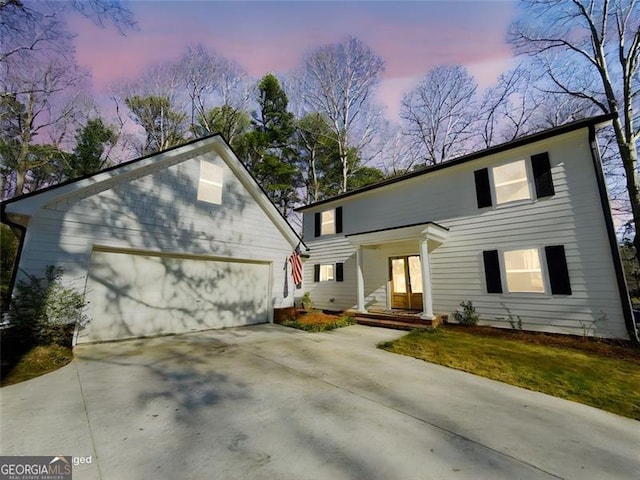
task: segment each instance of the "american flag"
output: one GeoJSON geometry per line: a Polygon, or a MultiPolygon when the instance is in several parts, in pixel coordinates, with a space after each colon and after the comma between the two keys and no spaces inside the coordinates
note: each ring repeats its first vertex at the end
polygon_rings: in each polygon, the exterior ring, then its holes
{"type": "Polygon", "coordinates": [[[297,286],[302,283],[302,264],[300,251],[297,247],[296,250],[289,256],[289,261],[291,265],[293,282],[297,286]]]}

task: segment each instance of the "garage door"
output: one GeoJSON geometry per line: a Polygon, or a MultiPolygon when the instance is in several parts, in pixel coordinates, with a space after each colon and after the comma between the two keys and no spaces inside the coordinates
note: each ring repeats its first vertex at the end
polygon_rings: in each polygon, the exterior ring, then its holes
{"type": "Polygon", "coordinates": [[[87,293],[89,324],[78,336],[79,343],[172,333],[176,333],[268,322],[269,264],[261,263],[174,257],[126,252],[94,251],[92,255],[87,283],[87,293]]]}

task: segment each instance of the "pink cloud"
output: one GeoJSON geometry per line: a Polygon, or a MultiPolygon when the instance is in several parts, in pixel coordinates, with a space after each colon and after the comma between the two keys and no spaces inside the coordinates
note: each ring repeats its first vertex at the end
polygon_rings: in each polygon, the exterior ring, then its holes
{"type": "Polygon", "coordinates": [[[151,64],[180,57],[188,44],[201,43],[225,56],[234,59],[256,78],[269,71],[285,72],[299,65],[305,53],[317,46],[338,41],[350,34],[359,37],[386,60],[386,70],[377,98],[390,106],[389,111],[397,110],[402,95],[435,65],[458,63],[466,65],[482,84],[491,82],[511,57],[511,51],[504,41],[506,27],[513,12],[513,5],[508,2],[327,2],[138,2],[130,4],[140,25],[140,31],[129,33],[127,37],[120,36],[112,29],[101,30],[86,20],[73,18],[70,25],[78,35],[76,42],[78,61],[93,72],[95,89],[105,91],[110,84],[120,79],[136,77],[151,64]]]}

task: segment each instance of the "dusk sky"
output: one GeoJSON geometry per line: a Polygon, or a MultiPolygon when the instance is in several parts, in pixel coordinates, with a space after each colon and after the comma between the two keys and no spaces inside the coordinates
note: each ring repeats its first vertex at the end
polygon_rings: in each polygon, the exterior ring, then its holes
{"type": "Polygon", "coordinates": [[[134,78],[151,64],[179,58],[187,46],[200,43],[224,56],[235,59],[252,77],[259,78],[267,72],[283,73],[301,64],[303,56],[315,47],[339,41],[350,35],[360,38],[386,61],[386,70],[376,98],[388,108],[389,117],[393,118],[399,110],[401,98],[434,66],[459,63],[465,65],[483,88],[493,84],[499,74],[509,68],[512,51],[505,41],[507,27],[515,15],[515,1],[506,0],[385,2],[379,1],[333,2],[289,1],[137,1],[125,3],[133,12],[140,28],[122,37],[115,28],[100,29],[87,20],[76,17],[70,19],[71,30],[77,33],[76,42],[78,62],[92,71],[95,93],[105,93],[114,81],[125,78],[134,78]]]}

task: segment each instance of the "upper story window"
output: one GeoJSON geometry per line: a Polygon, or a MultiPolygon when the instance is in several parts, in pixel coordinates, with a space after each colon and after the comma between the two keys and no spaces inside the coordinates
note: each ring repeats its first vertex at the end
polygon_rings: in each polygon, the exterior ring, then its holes
{"type": "Polygon", "coordinates": [[[527,200],[531,198],[526,165],[524,160],[521,160],[492,168],[494,184],[496,205],[520,200],[527,200]]]}
{"type": "Polygon", "coordinates": [[[315,221],[315,227],[314,236],[316,237],[336,234],[342,232],[342,207],[337,207],[337,208],[315,213],[314,217],[315,221]]]}
{"type": "Polygon", "coordinates": [[[548,152],[532,156],[529,160],[523,159],[489,168],[474,171],[478,209],[495,205],[507,204],[513,202],[531,200],[535,192],[535,198],[553,196],[555,193],[548,152]]]}
{"type": "Polygon", "coordinates": [[[321,227],[320,234],[325,235],[336,234],[335,223],[335,210],[330,210],[328,211],[321,212],[321,227]]]}
{"type": "Polygon", "coordinates": [[[222,203],[223,175],[223,170],[221,167],[209,162],[202,160],[200,163],[200,171],[197,196],[197,200],[219,205],[222,203]]]}

